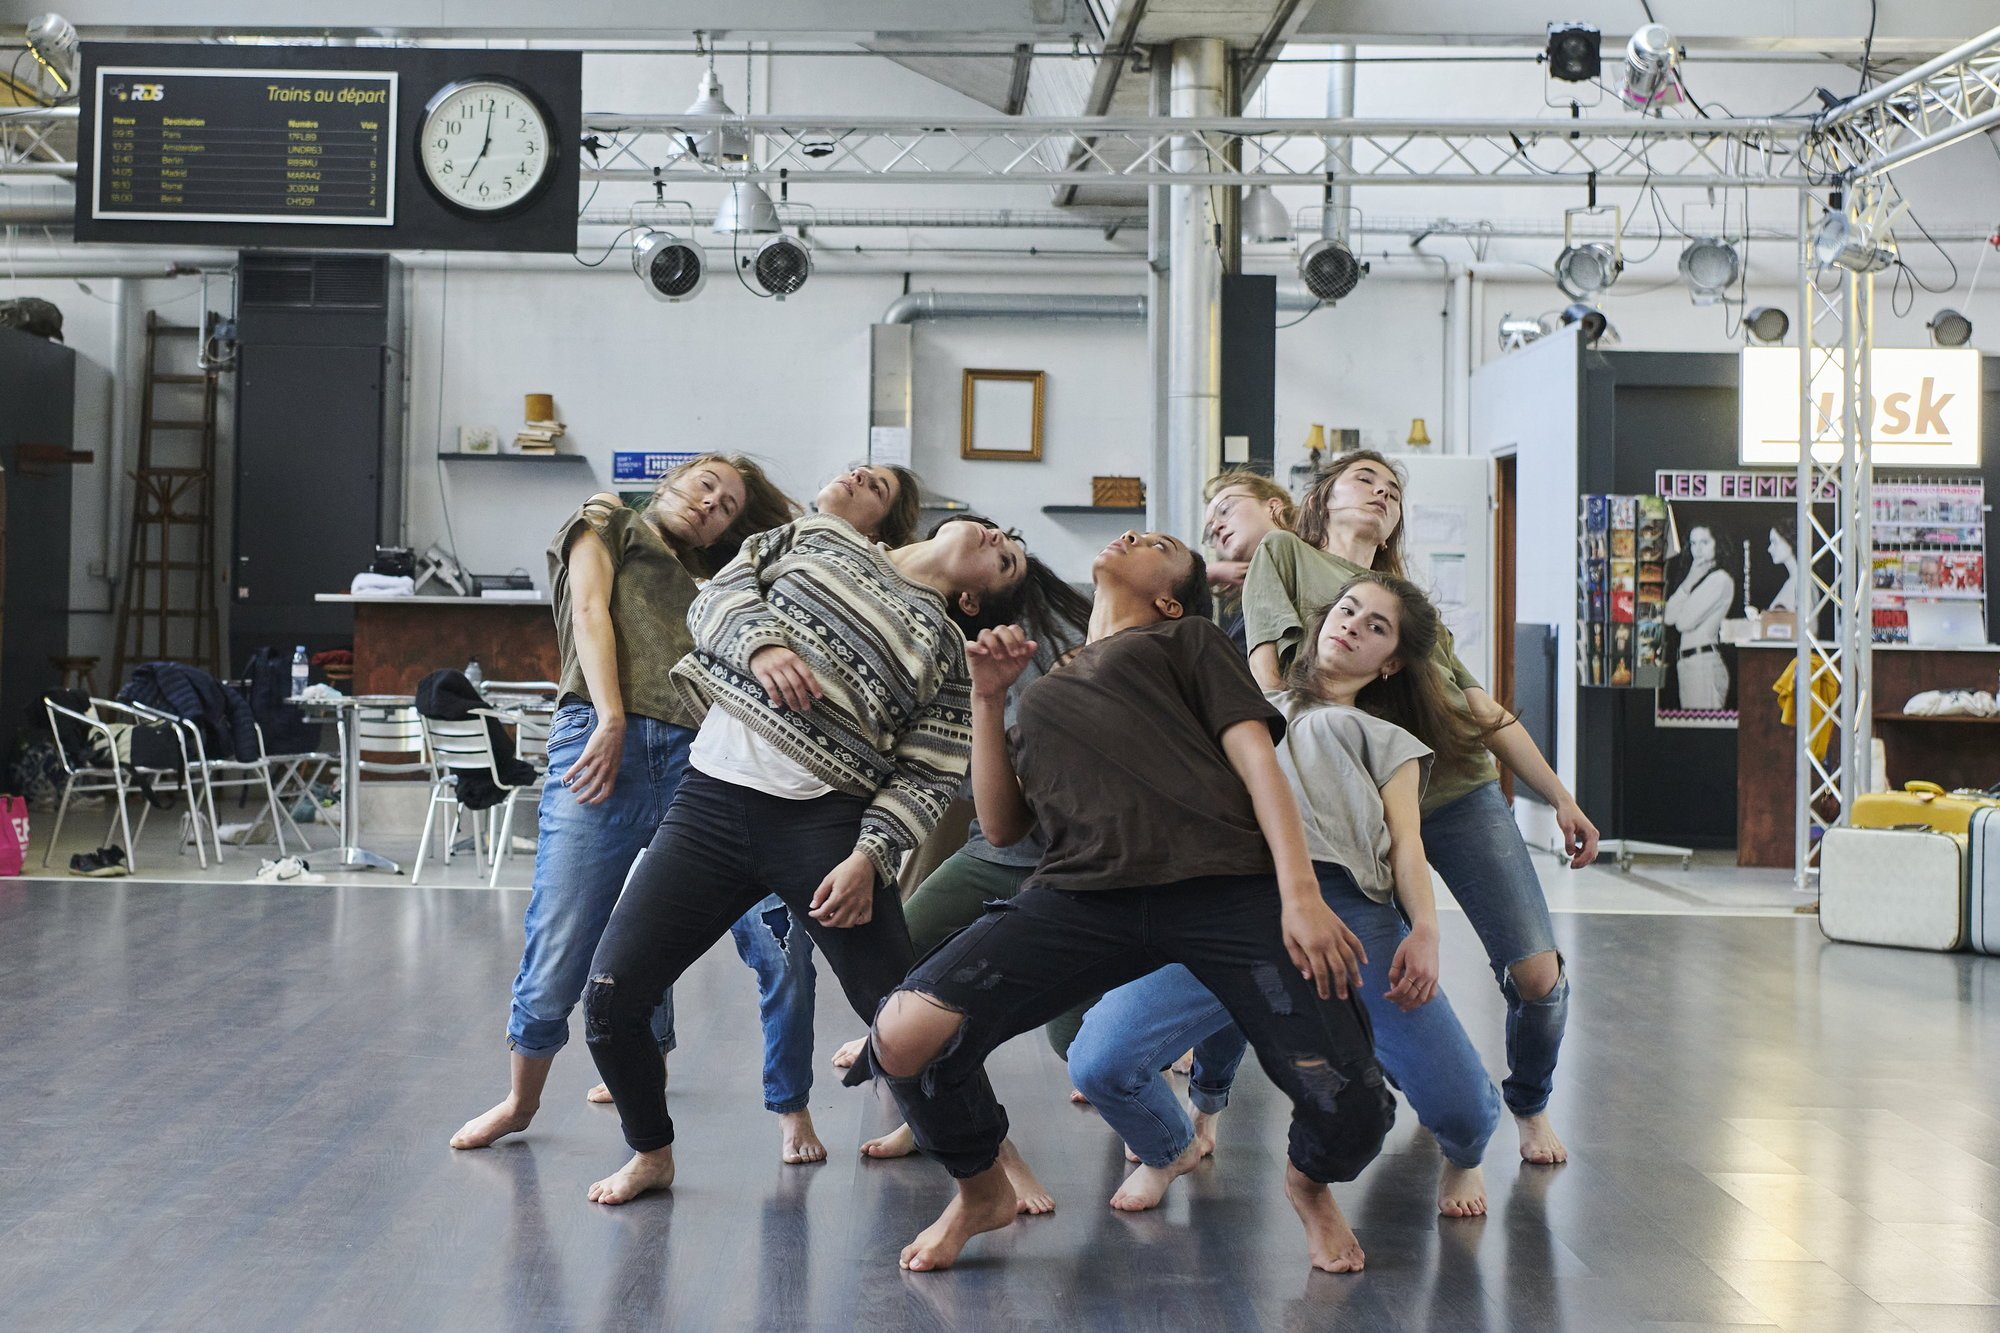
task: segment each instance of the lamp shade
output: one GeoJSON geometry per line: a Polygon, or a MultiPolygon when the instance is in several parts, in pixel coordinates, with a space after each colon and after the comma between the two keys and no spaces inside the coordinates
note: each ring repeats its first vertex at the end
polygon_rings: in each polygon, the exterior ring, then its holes
{"type": "MultiPolygon", "coordinates": [[[[749,135],[740,128],[731,127],[705,132],[690,138],[689,146],[694,156],[702,161],[743,161],[748,159],[751,145],[749,135]]],[[[687,108],[687,115],[730,116],[735,114],[723,99],[720,81],[712,66],[704,73],[696,101],[687,108]]]]}
{"type": "Polygon", "coordinates": [[[1291,218],[1268,185],[1256,185],[1243,197],[1241,208],[1242,228],[1245,241],[1253,243],[1286,242],[1294,238],[1291,218]]]}
{"type": "Polygon", "coordinates": [[[1311,426],[1302,446],[1310,453],[1316,454],[1325,451],[1325,432],[1323,424],[1316,423],[1311,426]]]}
{"type": "Polygon", "coordinates": [[[777,210],[767,193],[755,182],[741,181],[732,185],[730,193],[718,211],[711,230],[718,234],[754,235],[776,233],[781,230],[777,210]]]}
{"type": "Polygon", "coordinates": [[[1410,431],[1406,443],[1412,446],[1427,446],[1434,443],[1428,433],[1425,418],[1414,418],[1412,422],[1410,431]]]}

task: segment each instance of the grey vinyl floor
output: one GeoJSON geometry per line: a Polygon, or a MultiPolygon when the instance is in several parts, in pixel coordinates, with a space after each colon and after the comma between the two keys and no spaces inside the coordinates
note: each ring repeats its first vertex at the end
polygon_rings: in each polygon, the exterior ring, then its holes
{"type": "MultiPolygon", "coordinates": [[[[1433,1209],[1437,1150],[1405,1109],[1382,1159],[1339,1195],[1369,1253],[1361,1276],[1314,1275],[1278,1187],[1285,1108],[1261,1075],[1246,1071],[1217,1153],[1152,1215],[1115,1215],[1104,1203],[1126,1166],[1096,1117],[1066,1104],[1060,1066],[1038,1037],[1015,1042],[991,1066],[1023,1146],[1059,1199],[1058,1211],[981,1240],[953,1273],[902,1275],[895,1252],[946,1200],[946,1177],[925,1162],[865,1163],[854,1149],[895,1119],[886,1098],[821,1077],[811,1106],[833,1159],[816,1168],[779,1165],[775,1119],[761,1110],[752,977],[724,946],[679,989],[681,1050],[672,1062],[681,1174],[673,1194],[613,1210],[587,1204],[583,1187],[624,1158],[612,1113],[581,1099],[595,1074],[579,1039],[558,1061],[542,1115],[530,1132],[487,1152],[453,1153],[447,1135],[503,1090],[502,1027],[526,894],[377,883],[320,886],[0,881],[0,1327],[11,1329],[1562,1329],[2000,1330],[2000,961],[1826,945],[1809,919],[1565,914],[1557,922],[1577,990],[1553,1113],[1574,1155],[1561,1169],[1522,1167],[1506,1124],[1488,1151],[1489,1218],[1441,1221],[1433,1209]]],[[[1492,1070],[1501,1071],[1501,1007],[1463,917],[1445,914],[1447,987],[1492,1070]]],[[[858,1028],[830,980],[821,987],[819,1060],[858,1028]]]]}

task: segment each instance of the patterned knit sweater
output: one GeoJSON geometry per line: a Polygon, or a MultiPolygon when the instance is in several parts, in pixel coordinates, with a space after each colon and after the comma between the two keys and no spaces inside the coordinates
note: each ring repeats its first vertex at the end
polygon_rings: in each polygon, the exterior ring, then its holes
{"type": "Polygon", "coordinates": [[[672,669],[675,685],[698,717],[719,706],[837,791],[873,798],[863,814],[859,842],[883,880],[895,878],[901,855],[916,848],[941,818],[968,766],[971,738],[970,683],[963,638],[940,593],[903,577],[884,552],[839,517],[812,515],[746,539],[738,555],[697,594],[688,613],[696,648],[672,669]],[[748,667],[753,654],[769,645],[789,647],[811,668],[826,692],[804,714],[774,705],[748,667]]]}

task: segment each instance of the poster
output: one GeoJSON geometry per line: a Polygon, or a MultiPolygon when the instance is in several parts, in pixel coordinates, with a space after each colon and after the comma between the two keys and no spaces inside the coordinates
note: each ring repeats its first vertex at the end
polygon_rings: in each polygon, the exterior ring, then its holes
{"type": "Polygon", "coordinates": [[[1579,519],[1578,680],[1587,686],[1656,689],[1664,679],[1664,553],[1667,547],[1667,512],[1664,502],[1652,496],[1591,495],[1583,497],[1579,519]]]}

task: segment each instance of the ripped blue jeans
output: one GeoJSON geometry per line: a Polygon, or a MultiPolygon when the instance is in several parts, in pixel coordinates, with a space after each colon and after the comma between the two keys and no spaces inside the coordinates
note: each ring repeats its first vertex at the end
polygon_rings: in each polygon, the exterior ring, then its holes
{"type": "Polygon", "coordinates": [[[731,926],[731,935],[740,958],[757,974],[764,1051],[763,1086],[766,1110],[786,1114],[806,1108],[811,1090],[815,1003],[815,972],[810,935],[796,927],[783,901],[774,894],[765,898],[731,926]]]}

